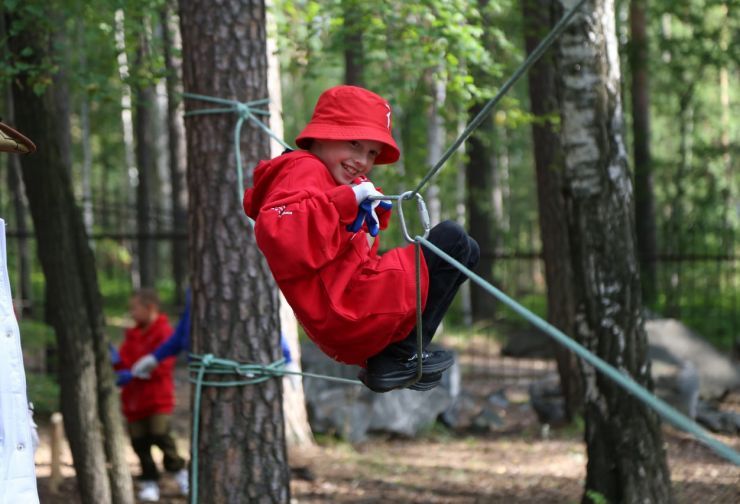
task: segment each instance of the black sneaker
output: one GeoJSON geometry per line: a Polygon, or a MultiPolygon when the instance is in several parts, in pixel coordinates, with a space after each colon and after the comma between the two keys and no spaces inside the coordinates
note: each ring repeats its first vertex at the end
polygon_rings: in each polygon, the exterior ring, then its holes
{"type": "MultiPolygon", "coordinates": [[[[375,392],[385,392],[402,387],[416,376],[417,368],[417,354],[406,358],[400,358],[386,355],[382,353],[369,359],[367,368],[358,378],[369,388],[375,392]]],[[[423,351],[422,358],[422,378],[415,384],[410,387],[415,390],[429,390],[438,384],[441,379],[441,374],[453,364],[454,360],[453,354],[445,350],[423,351]]]]}

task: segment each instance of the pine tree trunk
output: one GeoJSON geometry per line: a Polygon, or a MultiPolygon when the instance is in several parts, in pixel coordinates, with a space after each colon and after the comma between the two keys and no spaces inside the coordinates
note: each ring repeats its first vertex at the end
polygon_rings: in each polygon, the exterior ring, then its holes
{"type": "MultiPolygon", "coordinates": [[[[17,267],[19,282],[19,289],[15,292],[21,301],[20,307],[23,315],[30,315],[32,311],[31,256],[29,241],[26,236],[29,231],[27,224],[28,212],[27,203],[22,181],[20,162],[18,156],[7,156],[7,183],[14,215],[14,222],[15,228],[18,233],[17,246],[17,267]]],[[[7,86],[5,110],[6,114],[6,121],[10,124],[15,124],[12,89],[7,86]]],[[[4,18],[0,17],[0,36],[5,37],[4,18]]]]}
{"type": "Polygon", "coordinates": [[[651,304],[656,298],[656,259],[657,252],[656,223],[650,143],[650,105],[648,63],[648,48],[646,0],[630,0],[630,21],[631,41],[630,62],[632,78],[631,88],[635,178],[635,201],[637,241],[641,270],[642,290],[645,304],[651,304]]]}
{"type": "MultiPolygon", "coordinates": [[[[136,195],[138,244],[137,253],[139,261],[140,278],[142,287],[154,287],[156,279],[156,243],[153,237],[156,230],[155,223],[156,217],[154,205],[154,196],[157,186],[157,173],[156,156],[154,146],[156,131],[154,114],[156,105],[156,98],[153,85],[139,83],[134,87],[135,99],[135,108],[134,123],[136,143],[136,161],[138,176],[136,195]]],[[[137,49],[136,66],[143,66],[149,58],[149,36],[146,29],[140,28],[139,40],[137,49]]]]}
{"type": "MultiPolygon", "coordinates": [[[[469,234],[479,243],[482,253],[476,270],[480,276],[491,284],[494,280],[493,275],[495,243],[494,233],[496,227],[493,216],[493,178],[496,167],[495,155],[493,151],[494,133],[493,122],[489,117],[478,128],[467,142],[468,160],[466,170],[468,221],[469,234]]],[[[495,314],[496,304],[495,299],[477,284],[470,284],[472,316],[474,322],[491,321],[495,314]]],[[[483,103],[477,103],[471,107],[468,114],[471,120],[483,109],[483,103]]]]}
{"type": "MultiPolygon", "coordinates": [[[[113,502],[117,504],[133,504],[133,491],[130,473],[124,455],[125,437],[123,431],[118,398],[108,357],[101,298],[97,282],[94,259],[84,227],[81,213],[75,204],[70,177],[70,169],[61,154],[64,135],[58,135],[65,123],[59,116],[66,108],[56,103],[60,95],[48,87],[42,95],[35,94],[28,75],[22,74],[14,81],[13,94],[18,127],[40,146],[36,153],[22,158],[22,173],[36,234],[38,255],[45,277],[48,303],[47,315],[55,330],[58,348],[61,401],[65,429],[72,451],[80,495],[84,503],[113,502]]],[[[45,58],[49,35],[36,29],[32,33],[25,31],[10,39],[10,48],[18,53],[23,47],[33,48],[29,63],[32,68],[45,58]]]]}
{"type": "MultiPolygon", "coordinates": [[[[576,337],[585,347],[630,376],[641,385],[651,388],[650,371],[642,313],[639,270],[636,248],[633,191],[623,136],[624,130],[620,92],[620,74],[612,0],[593,0],[586,3],[557,43],[556,56],[560,108],[562,120],[561,138],[563,151],[565,195],[570,240],[576,315],[576,337]]],[[[586,438],[588,457],[585,502],[591,502],[588,492],[597,492],[609,502],[669,502],[673,500],[658,416],[627,392],[586,364],[582,368],[584,378],[586,438]]],[[[563,10],[574,6],[574,0],[560,3],[563,10]]]]}
{"type": "MultiPolygon", "coordinates": [[[[496,247],[496,224],[493,211],[494,178],[497,167],[495,152],[495,132],[492,118],[486,118],[467,142],[466,149],[468,160],[465,168],[466,174],[466,194],[468,213],[468,230],[471,236],[477,240],[482,253],[475,271],[485,280],[493,285],[494,254],[496,247]]],[[[472,318],[474,322],[492,321],[497,307],[495,298],[486,292],[478,285],[470,282],[470,297],[472,318]]],[[[493,26],[489,16],[489,0],[478,0],[477,4],[483,18],[483,26],[493,26]]],[[[484,28],[483,39],[487,51],[493,53],[497,48],[490,32],[484,28]]],[[[490,83],[486,69],[472,68],[475,82],[490,83]]],[[[468,111],[469,120],[473,120],[483,108],[485,102],[481,101],[472,105],[468,111]]]]}
{"type": "MultiPolygon", "coordinates": [[[[193,300],[193,342],[195,354],[209,353],[242,362],[268,363],[281,358],[278,292],[271,274],[255,243],[253,233],[242,210],[241,201],[243,188],[238,188],[232,137],[236,117],[229,114],[192,116],[186,119],[188,174],[193,300]]],[[[198,477],[200,502],[227,503],[254,502],[289,502],[290,492],[281,398],[282,380],[273,379],[256,385],[222,388],[204,388],[200,413],[200,441],[191,449],[199,451],[198,477]]],[[[180,0],[180,10],[183,39],[183,76],[185,92],[245,101],[268,97],[265,21],[265,9],[263,0],[192,1],[180,0]]],[[[241,151],[245,167],[252,167],[258,160],[270,157],[269,137],[256,127],[246,125],[242,132],[241,151]]],[[[197,102],[186,102],[186,110],[207,106],[197,102]]]]}
{"type": "Polygon", "coordinates": [[[175,288],[175,303],[181,306],[184,302],[184,294],[187,281],[187,263],[188,253],[187,240],[177,236],[187,231],[187,199],[186,158],[182,101],[178,98],[182,91],[181,79],[182,69],[182,62],[175,52],[181,48],[181,43],[178,24],[172,22],[170,8],[164,7],[160,16],[163,39],[162,43],[166,67],[169,71],[166,77],[167,99],[168,103],[167,112],[169,163],[169,173],[171,189],[171,202],[173,217],[172,231],[176,234],[172,241],[172,269],[175,288]]]}
{"type": "MultiPolygon", "coordinates": [[[[570,259],[571,253],[567,223],[567,214],[563,180],[563,155],[558,135],[550,119],[558,116],[557,85],[552,52],[548,52],[531,68],[528,74],[530,105],[532,114],[541,120],[533,123],[532,131],[536,171],[539,220],[547,288],[548,321],[567,334],[573,334],[575,327],[575,308],[570,259]]],[[[576,356],[561,345],[553,343],[560,380],[561,390],[565,399],[567,418],[571,420],[580,413],[583,405],[582,381],[576,356]]],[[[525,37],[527,52],[531,53],[557,20],[550,0],[522,0],[523,16],[525,23],[525,37]]]]}
{"type": "Polygon", "coordinates": [[[364,16],[362,7],[364,2],[356,0],[342,0],[341,4],[344,20],[343,34],[344,34],[345,84],[360,86],[364,86],[363,72],[364,66],[363,35],[364,24],[363,21],[364,16]]]}

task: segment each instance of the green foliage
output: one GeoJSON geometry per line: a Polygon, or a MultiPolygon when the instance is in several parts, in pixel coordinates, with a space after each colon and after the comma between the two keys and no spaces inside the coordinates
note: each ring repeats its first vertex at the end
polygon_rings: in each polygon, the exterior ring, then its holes
{"type": "Polygon", "coordinates": [[[27,373],[26,378],[28,400],[33,403],[35,413],[43,415],[48,415],[59,410],[60,387],[54,377],[40,373],[27,373]]]}
{"type": "Polygon", "coordinates": [[[586,497],[594,504],[609,504],[609,501],[600,493],[596,491],[592,490],[588,490],[586,493],[586,497]]]}
{"type": "Polygon", "coordinates": [[[55,335],[52,327],[42,322],[29,319],[19,321],[19,325],[23,348],[30,351],[42,350],[48,345],[54,344],[55,340],[55,335]]]}

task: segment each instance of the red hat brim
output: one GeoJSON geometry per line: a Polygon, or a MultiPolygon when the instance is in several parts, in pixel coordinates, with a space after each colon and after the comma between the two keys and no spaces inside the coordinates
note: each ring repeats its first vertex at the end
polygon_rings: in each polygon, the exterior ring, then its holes
{"type": "Polygon", "coordinates": [[[383,144],[383,148],[380,154],[375,158],[374,165],[395,163],[400,157],[400,152],[394,139],[386,130],[373,128],[365,126],[347,126],[341,125],[310,122],[298,136],[296,139],[296,145],[302,149],[306,149],[310,148],[311,140],[315,139],[334,140],[368,140],[377,141],[383,144]]]}

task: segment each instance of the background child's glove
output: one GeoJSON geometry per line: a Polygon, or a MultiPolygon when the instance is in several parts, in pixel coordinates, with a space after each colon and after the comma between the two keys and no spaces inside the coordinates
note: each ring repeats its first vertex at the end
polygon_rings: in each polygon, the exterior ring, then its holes
{"type": "Polygon", "coordinates": [[[148,379],[151,377],[151,373],[157,366],[159,362],[153,354],[147,354],[139,359],[135,362],[131,369],[131,374],[135,377],[141,379],[148,379]]]}
{"type": "Polygon", "coordinates": [[[129,370],[121,370],[116,372],[117,376],[116,383],[117,386],[121,387],[129,383],[133,378],[133,376],[129,370]]]}

